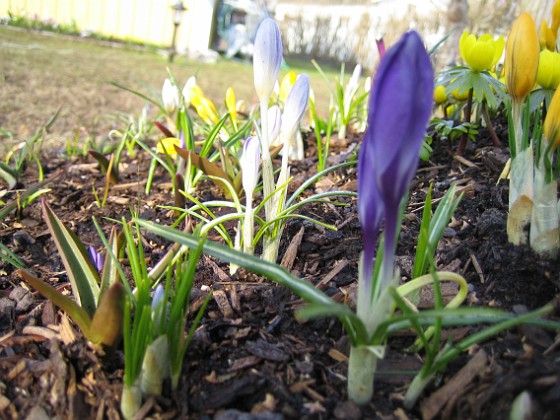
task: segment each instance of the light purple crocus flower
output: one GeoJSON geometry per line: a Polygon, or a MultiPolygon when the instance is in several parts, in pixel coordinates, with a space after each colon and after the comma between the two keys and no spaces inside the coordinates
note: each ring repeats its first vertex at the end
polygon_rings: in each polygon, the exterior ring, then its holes
{"type": "Polygon", "coordinates": [[[415,31],[409,31],[383,57],[376,73],[369,101],[368,127],[364,137],[360,152],[358,166],[358,213],[364,236],[363,273],[365,281],[371,281],[377,236],[383,220],[385,220],[385,240],[384,247],[382,281],[386,283],[392,280],[397,228],[399,221],[399,208],[417,168],[420,150],[426,128],[432,109],[434,82],[433,68],[420,36],[415,31]]]}
{"type": "Polygon", "coordinates": [[[91,261],[98,272],[100,272],[103,270],[104,260],[103,256],[99,253],[96,250],[93,246],[89,246],[88,249],[88,255],[91,261]]]}
{"type": "Polygon", "coordinates": [[[305,74],[300,74],[291,89],[285,102],[284,109],[282,116],[282,125],[281,132],[290,133],[292,137],[295,130],[296,130],[306,108],[308,103],[310,85],[309,76],[305,74]]]}
{"type": "Polygon", "coordinates": [[[273,19],[269,18],[265,18],[260,24],[257,30],[254,43],[253,61],[254,77],[254,83],[257,95],[261,102],[268,101],[271,94],[277,81],[279,71],[282,60],[282,45],[281,36],[277,25],[273,19]]]}

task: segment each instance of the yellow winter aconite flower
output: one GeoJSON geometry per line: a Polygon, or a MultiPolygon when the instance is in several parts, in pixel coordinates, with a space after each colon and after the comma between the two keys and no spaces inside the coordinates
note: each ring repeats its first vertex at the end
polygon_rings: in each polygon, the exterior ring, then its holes
{"type": "Polygon", "coordinates": [[[557,148],[560,144],[560,89],[557,89],[554,94],[551,101],[545,120],[543,129],[545,138],[549,140],[554,146],[552,147],[557,148]]]}
{"type": "Polygon", "coordinates": [[[438,85],[434,90],[434,100],[437,105],[439,105],[447,101],[447,96],[445,93],[445,87],[442,85],[438,85]]]}
{"type": "Polygon", "coordinates": [[[548,27],[547,21],[543,19],[541,23],[539,34],[539,40],[541,49],[547,49],[551,51],[555,51],[556,43],[556,36],[552,29],[548,27]]]}
{"type": "Polygon", "coordinates": [[[525,12],[514,22],[507,41],[505,63],[504,62],[506,85],[510,95],[514,100],[519,101],[523,100],[530,92],[535,84],[538,70],[539,52],[539,41],[535,23],[530,15],[525,12]]]}
{"type": "Polygon", "coordinates": [[[544,49],[540,54],[537,78],[537,83],[545,89],[556,89],[560,83],[560,54],[544,49]]]}
{"type": "Polygon", "coordinates": [[[451,92],[451,96],[456,100],[459,101],[463,101],[468,99],[469,94],[469,90],[464,90],[460,92],[459,89],[459,87],[451,92]]]}
{"type": "Polygon", "coordinates": [[[167,153],[169,155],[176,155],[176,151],[174,146],[180,147],[180,140],[177,138],[170,137],[162,139],[157,143],[156,149],[158,153],[163,154],[167,153]]]}
{"type": "Polygon", "coordinates": [[[279,99],[281,103],[285,103],[287,97],[289,93],[297,78],[297,74],[293,71],[289,71],[282,79],[280,85],[279,99]]]}
{"type": "Polygon", "coordinates": [[[478,72],[490,69],[492,67],[499,61],[504,49],[504,39],[501,35],[495,41],[491,34],[482,34],[479,38],[465,30],[460,39],[459,47],[461,56],[463,60],[474,72],[478,72]]]}

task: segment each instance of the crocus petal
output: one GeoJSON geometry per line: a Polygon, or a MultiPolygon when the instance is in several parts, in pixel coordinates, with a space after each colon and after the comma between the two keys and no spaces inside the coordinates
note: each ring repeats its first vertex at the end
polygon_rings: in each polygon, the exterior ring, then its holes
{"type": "MultiPolygon", "coordinates": [[[[434,76],[429,57],[418,34],[413,31],[407,33],[386,53],[379,66],[369,100],[368,127],[362,143],[358,164],[358,215],[364,234],[364,254],[363,265],[367,280],[372,269],[372,260],[378,229],[383,218],[394,220],[399,210],[400,203],[416,170],[418,163],[420,150],[433,102],[434,76]]],[[[393,243],[396,231],[386,232],[386,243],[393,243]]]]}
{"type": "Polygon", "coordinates": [[[556,1],[553,6],[552,11],[552,21],[551,28],[554,34],[557,34],[558,30],[560,26],[560,0],[556,0],[556,1]]]}
{"type": "Polygon", "coordinates": [[[91,261],[98,272],[101,272],[103,268],[104,262],[103,256],[99,253],[98,253],[94,247],[90,246],[87,250],[88,250],[88,255],[91,261]]]}
{"type": "Polygon", "coordinates": [[[187,107],[190,105],[191,101],[191,97],[196,94],[199,94],[199,92],[196,88],[198,87],[196,83],[196,76],[192,76],[188,78],[182,91],[183,96],[187,107]]]}
{"type": "Polygon", "coordinates": [[[232,87],[228,87],[225,100],[226,106],[232,120],[236,122],[237,116],[236,100],[234,91],[232,87]]]}
{"type": "Polygon", "coordinates": [[[164,107],[169,114],[173,113],[177,109],[179,102],[179,93],[177,87],[173,85],[170,79],[165,79],[162,90],[162,98],[164,107]]]}
{"type": "Polygon", "coordinates": [[[282,43],[280,33],[277,24],[271,18],[266,18],[260,24],[257,31],[254,43],[253,61],[254,79],[255,90],[260,101],[267,101],[274,88],[278,75],[282,59],[282,43]]]}
{"type": "Polygon", "coordinates": [[[279,89],[279,94],[278,96],[281,103],[285,103],[288,95],[292,87],[297,79],[297,74],[293,71],[289,71],[282,79],[279,89]]]}
{"type": "Polygon", "coordinates": [[[368,120],[369,124],[365,137],[370,144],[376,170],[378,187],[381,195],[386,202],[398,206],[417,167],[419,153],[427,123],[431,113],[433,101],[434,77],[432,66],[421,39],[416,32],[412,31],[405,34],[397,44],[389,50],[380,65],[374,80],[374,86],[370,96],[368,120]]]}
{"type": "Polygon", "coordinates": [[[278,105],[272,105],[268,110],[268,120],[269,140],[271,145],[274,145],[280,133],[281,126],[282,122],[282,113],[278,105]]]}
{"type": "Polygon", "coordinates": [[[522,101],[531,91],[536,81],[540,46],[536,26],[530,14],[525,12],[515,21],[513,25],[507,40],[505,62],[504,61],[506,83],[510,96],[516,101],[522,101]]]}
{"type": "Polygon", "coordinates": [[[302,117],[308,102],[309,94],[309,77],[305,74],[303,74],[298,77],[289,94],[286,100],[282,117],[281,132],[289,137],[292,137],[302,117]]]}
{"type": "Polygon", "coordinates": [[[242,172],[242,186],[247,196],[251,196],[257,184],[260,161],[260,144],[258,138],[255,136],[250,136],[245,142],[243,148],[242,155],[240,159],[240,164],[242,172]]]}
{"type": "Polygon", "coordinates": [[[174,146],[180,147],[181,145],[181,140],[177,138],[172,137],[168,137],[168,138],[161,139],[157,144],[156,148],[157,152],[163,154],[167,153],[169,155],[176,155],[176,151],[174,146]]]}

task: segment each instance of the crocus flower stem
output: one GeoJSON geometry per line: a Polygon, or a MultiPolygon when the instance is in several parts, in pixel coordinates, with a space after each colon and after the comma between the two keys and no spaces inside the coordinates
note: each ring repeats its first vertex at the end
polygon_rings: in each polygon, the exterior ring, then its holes
{"type": "MultiPolygon", "coordinates": [[[[268,116],[268,99],[260,101],[261,127],[261,137],[262,169],[263,187],[264,197],[270,197],[274,190],[274,181],[273,166],[270,154],[269,144],[268,121],[267,114],[268,116]]],[[[266,220],[268,221],[273,219],[275,215],[273,211],[273,204],[272,200],[267,200],[265,203],[265,212],[266,220]]]]}
{"type": "Polygon", "coordinates": [[[352,346],[350,350],[348,373],[348,397],[358,405],[365,405],[370,401],[373,394],[374,386],[374,377],[378,360],[378,356],[372,352],[366,346],[358,347],[352,346]]]}
{"type": "Polygon", "coordinates": [[[533,194],[533,147],[524,147],[523,140],[523,117],[522,112],[523,104],[523,100],[518,100],[514,98],[512,101],[512,115],[514,140],[510,142],[510,148],[512,155],[510,178],[509,203],[509,212],[507,222],[507,230],[509,242],[515,245],[527,243],[528,239],[525,229],[531,218],[533,194]]]}

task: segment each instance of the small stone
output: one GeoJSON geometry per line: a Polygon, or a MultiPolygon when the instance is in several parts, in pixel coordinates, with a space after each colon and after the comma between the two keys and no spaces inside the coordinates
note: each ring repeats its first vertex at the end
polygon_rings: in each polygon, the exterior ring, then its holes
{"type": "Polygon", "coordinates": [[[16,286],[12,291],[9,296],[10,299],[16,302],[17,302],[22,299],[25,295],[29,293],[26,289],[20,286],[16,286]]]}
{"type": "Polygon", "coordinates": [[[8,298],[0,298],[0,325],[7,325],[11,326],[13,322],[14,316],[15,306],[15,302],[8,298]]]}
{"type": "Polygon", "coordinates": [[[16,307],[16,311],[19,313],[26,312],[33,303],[34,299],[32,294],[31,293],[27,293],[18,301],[17,302],[16,307]]]}
{"type": "Polygon", "coordinates": [[[333,412],[335,418],[337,419],[354,420],[358,420],[362,418],[362,414],[360,408],[350,401],[346,401],[338,404],[333,412]]]}

